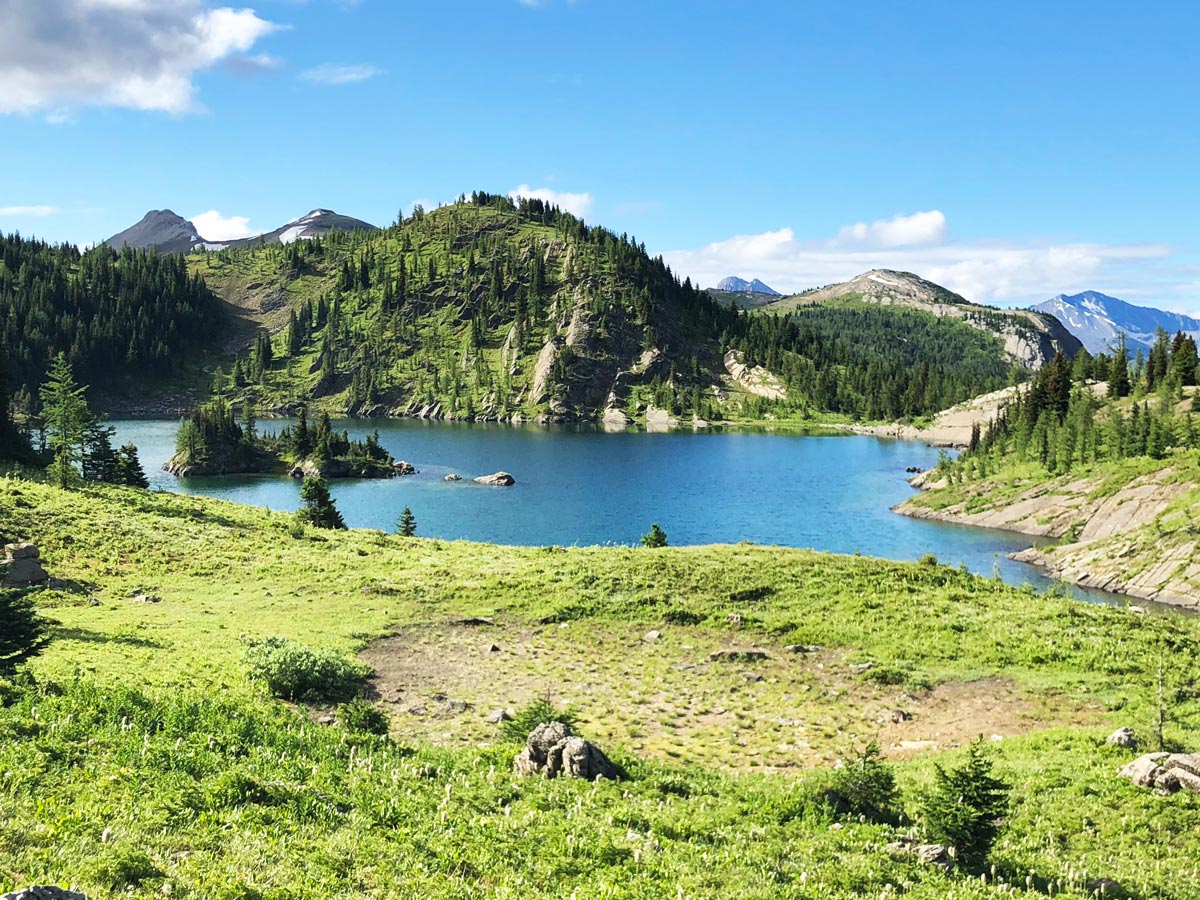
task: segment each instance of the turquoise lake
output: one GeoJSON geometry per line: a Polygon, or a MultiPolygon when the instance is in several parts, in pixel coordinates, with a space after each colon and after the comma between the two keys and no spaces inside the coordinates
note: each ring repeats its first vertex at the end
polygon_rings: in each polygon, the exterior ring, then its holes
{"type": "MultiPolygon", "coordinates": [[[[522,545],[635,544],[655,521],[667,532],[671,545],[750,542],[911,561],[931,552],[942,562],[1044,589],[1051,582],[1035,568],[1006,559],[1006,554],[1029,546],[1031,538],[1006,532],[913,520],[889,510],[915,492],[906,482],[906,468],[935,466],[939,451],[919,443],[863,437],[744,432],[686,433],[605,432],[589,428],[557,428],[398,420],[338,420],[334,426],[360,438],[377,429],[388,451],[416,466],[418,474],[392,480],[332,481],[331,492],[349,527],[392,530],[403,506],[413,509],[420,536],[522,545]],[[479,486],[470,479],[499,470],[510,472],[518,483],[506,488],[479,486]],[[462,482],[445,482],[450,472],[463,476],[462,482]]],[[[153,489],[197,494],[285,511],[297,509],[300,484],[287,477],[227,476],[180,480],[160,470],[173,451],[176,421],[114,420],[119,442],[135,442],[153,489]]],[[[260,422],[264,432],[282,427],[286,421],[260,422]]]]}

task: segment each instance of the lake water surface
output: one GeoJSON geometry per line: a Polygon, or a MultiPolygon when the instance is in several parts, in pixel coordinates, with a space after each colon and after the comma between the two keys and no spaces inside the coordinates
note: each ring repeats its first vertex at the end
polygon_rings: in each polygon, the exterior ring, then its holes
{"type": "MultiPolygon", "coordinates": [[[[415,465],[420,474],[395,479],[331,482],[331,494],[349,526],[392,531],[402,507],[412,508],[420,536],[522,545],[633,544],[657,521],[675,545],[750,542],[911,561],[931,552],[942,562],[1042,588],[1051,583],[1038,569],[1006,559],[1007,553],[1029,546],[1031,538],[1006,532],[914,520],[889,511],[914,492],[905,479],[907,466],[933,467],[939,452],[922,444],[860,436],[817,436],[745,432],[687,433],[604,432],[588,428],[553,428],[400,420],[340,420],[334,426],[360,438],[377,429],[388,452],[415,465]],[[518,482],[510,488],[482,487],[470,479],[499,470],[509,471],[518,482]],[[463,475],[461,483],[442,480],[449,472],[463,475]]],[[[120,443],[135,442],[153,488],[203,495],[290,512],[299,506],[299,483],[287,477],[229,476],[179,480],[160,470],[173,451],[176,421],[114,421],[120,443]]],[[[268,432],[288,423],[267,420],[259,428],[268,432]]],[[[1071,593],[1105,596],[1071,587],[1071,593]]]]}

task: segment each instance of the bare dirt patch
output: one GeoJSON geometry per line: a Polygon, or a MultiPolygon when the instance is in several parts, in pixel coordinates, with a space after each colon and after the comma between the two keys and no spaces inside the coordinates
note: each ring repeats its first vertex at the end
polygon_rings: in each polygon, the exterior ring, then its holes
{"type": "Polygon", "coordinates": [[[603,744],[662,759],[683,760],[734,769],[784,770],[831,763],[848,747],[877,737],[886,756],[899,757],[964,745],[979,736],[1003,738],[1059,724],[1094,721],[1096,714],[1062,698],[1029,698],[1012,681],[996,678],[943,684],[927,691],[878,684],[854,667],[842,651],[794,652],[738,631],[662,626],[656,637],[648,637],[644,626],[590,621],[545,625],[501,621],[490,625],[441,624],[406,627],[372,644],[360,657],[374,668],[373,687],[392,718],[393,736],[448,745],[494,741],[499,729],[487,719],[496,709],[519,708],[542,696],[573,712],[583,733],[603,744]],[[765,650],[767,659],[709,657],[730,648],[765,650]]]}

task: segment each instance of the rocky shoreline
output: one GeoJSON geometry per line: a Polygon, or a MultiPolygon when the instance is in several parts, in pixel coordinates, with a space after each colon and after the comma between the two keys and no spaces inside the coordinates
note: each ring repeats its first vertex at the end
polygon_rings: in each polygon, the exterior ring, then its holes
{"type": "MultiPolygon", "coordinates": [[[[895,513],[914,518],[1003,530],[1032,536],[1062,540],[1053,546],[1028,548],[1009,557],[1038,567],[1054,578],[1078,586],[1183,608],[1200,610],[1200,570],[1196,541],[1184,541],[1168,546],[1155,536],[1153,527],[1174,501],[1196,487],[1189,482],[1175,481],[1173,469],[1166,467],[1134,479],[1116,492],[1101,496],[1101,478],[1079,478],[1049,485],[1036,483],[1008,502],[968,513],[963,502],[935,510],[913,498],[892,508],[895,513]]],[[[932,472],[910,478],[910,484],[922,490],[934,490],[945,485],[932,480],[932,472]]]]}

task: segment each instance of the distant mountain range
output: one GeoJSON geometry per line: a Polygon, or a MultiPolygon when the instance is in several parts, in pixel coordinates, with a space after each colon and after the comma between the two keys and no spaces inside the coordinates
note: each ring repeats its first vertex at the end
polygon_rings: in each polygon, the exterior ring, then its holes
{"type": "Polygon", "coordinates": [[[733,293],[755,293],[776,296],[782,295],[755,277],[752,281],[747,281],[739,277],[731,276],[721,280],[715,290],[733,293]]]}
{"type": "Polygon", "coordinates": [[[1133,354],[1139,349],[1148,351],[1153,344],[1156,329],[1160,327],[1172,334],[1180,330],[1200,340],[1200,320],[1187,316],[1154,308],[1137,306],[1096,291],[1087,291],[1074,295],[1059,295],[1037,305],[1032,309],[1056,316],[1071,333],[1078,337],[1089,352],[1095,354],[1110,351],[1115,345],[1120,331],[1126,334],[1128,350],[1133,354]]]}
{"type": "Polygon", "coordinates": [[[325,235],[334,230],[349,232],[357,230],[372,231],[377,227],[358,219],[341,215],[331,210],[319,208],[274,230],[258,236],[224,241],[209,240],[199,234],[192,222],[167,209],[149,211],[138,223],[106,240],[107,245],[117,250],[126,245],[135,249],[155,249],[163,253],[184,253],[201,248],[215,250],[248,245],[286,243],[325,235]]]}

